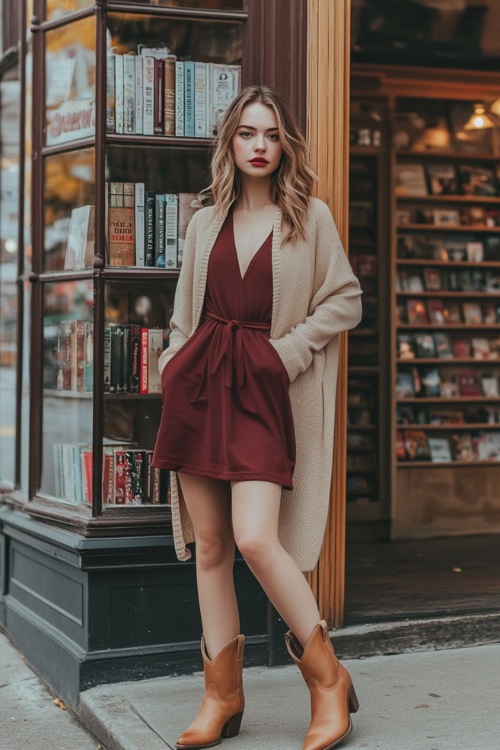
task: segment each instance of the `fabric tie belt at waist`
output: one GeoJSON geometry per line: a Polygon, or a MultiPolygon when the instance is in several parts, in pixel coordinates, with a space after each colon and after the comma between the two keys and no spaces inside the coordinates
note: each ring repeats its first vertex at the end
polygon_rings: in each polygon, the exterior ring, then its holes
{"type": "Polygon", "coordinates": [[[247,329],[258,330],[270,334],[271,328],[269,324],[261,322],[253,322],[233,320],[228,320],[207,311],[206,318],[214,321],[224,326],[222,337],[220,350],[215,363],[210,374],[215,374],[225,359],[225,368],[224,383],[226,387],[232,387],[233,377],[233,366],[235,366],[238,386],[244,385],[245,379],[244,356],[243,352],[242,329],[247,329]]]}

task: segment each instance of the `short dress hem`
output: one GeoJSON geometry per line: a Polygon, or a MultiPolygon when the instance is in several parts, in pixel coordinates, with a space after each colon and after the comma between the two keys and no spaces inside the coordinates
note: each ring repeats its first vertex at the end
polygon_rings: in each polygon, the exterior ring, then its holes
{"type": "Polygon", "coordinates": [[[261,472],[257,474],[249,472],[232,472],[229,470],[219,470],[201,469],[198,467],[191,467],[184,465],[177,465],[173,466],[157,460],[154,465],[158,468],[178,472],[183,472],[190,475],[208,478],[219,479],[225,481],[257,481],[268,482],[279,485],[285,490],[292,490],[294,485],[284,485],[281,477],[278,476],[266,475],[261,472]]]}

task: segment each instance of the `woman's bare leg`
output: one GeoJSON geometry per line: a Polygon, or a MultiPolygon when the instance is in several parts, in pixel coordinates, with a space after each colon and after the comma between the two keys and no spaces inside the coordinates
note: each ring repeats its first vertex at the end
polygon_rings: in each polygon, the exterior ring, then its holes
{"type": "Polygon", "coordinates": [[[180,471],[178,474],[185,502],[194,528],[196,543],[196,568],[199,603],[206,648],[209,658],[213,659],[225,645],[235,638],[240,632],[239,616],[234,585],[233,573],[235,546],[231,523],[230,492],[228,483],[214,479],[190,475],[180,471]]]}
{"type": "Polygon", "coordinates": [[[320,616],[314,596],[303,574],[290,556],[282,547],[278,537],[278,524],[281,496],[281,486],[273,483],[257,481],[232,482],[232,514],[234,535],[238,548],[252,571],[276,609],[304,647],[311,633],[320,620],[320,616]]]}

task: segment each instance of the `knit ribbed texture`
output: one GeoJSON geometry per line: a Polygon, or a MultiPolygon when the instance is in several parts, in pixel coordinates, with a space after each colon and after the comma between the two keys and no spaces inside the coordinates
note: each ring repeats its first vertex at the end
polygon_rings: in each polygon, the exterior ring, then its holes
{"type": "MultiPolygon", "coordinates": [[[[312,198],[310,206],[305,239],[281,247],[282,219],[280,209],[276,209],[273,233],[273,306],[270,341],[284,364],[290,378],[290,396],[295,427],[297,458],[293,477],[294,489],[282,493],[279,531],[282,544],[303,571],[312,570],[318,560],[327,518],[332,475],[335,397],[338,366],[338,333],[356,326],[361,318],[361,291],[343,249],[329,209],[322,201],[312,198]]],[[[197,329],[202,313],[210,254],[225,217],[213,217],[214,208],[208,207],[197,212],[189,225],[185,243],[183,263],[176,292],[169,348],[162,353],[159,363],[160,371],[197,329]]],[[[171,472],[172,518],[175,546],[178,559],[187,560],[192,555],[185,545],[194,541],[193,528],[178,484],[176,472],[171,472]]]]}

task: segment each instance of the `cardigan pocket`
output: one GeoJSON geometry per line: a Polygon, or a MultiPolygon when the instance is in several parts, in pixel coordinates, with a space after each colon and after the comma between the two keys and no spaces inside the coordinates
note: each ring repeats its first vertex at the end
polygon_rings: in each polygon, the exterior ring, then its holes
{"type": "Polygon", "coordinates": [[[286,377],[286,378],[289,385],[291,381],[290,376],[283,361],[280,356],[276,349],[271,343],[269,339],[266,339],[268,346],[272,351],[275,359],[279,364],[280,368],[282,372],[286,377]]]}

